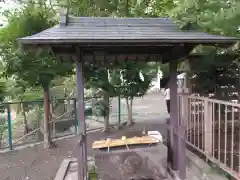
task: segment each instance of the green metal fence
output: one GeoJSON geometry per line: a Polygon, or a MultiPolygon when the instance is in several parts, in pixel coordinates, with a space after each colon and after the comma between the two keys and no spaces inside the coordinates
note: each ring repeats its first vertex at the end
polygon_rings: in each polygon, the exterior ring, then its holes
{"type": "MultiPolygon", "coordinates": [[[[0,149],[4,149],[8,148],[11,150],[18,146],[33,143],[39,142],[43,141],[43,121],[44,115],[43,104],[43,100],[38,100],[36,101],[12,102],[5,103],[1,105],[0,120],[0,149]]],[[[57,138],[63,136],[65,136],[77,133],[77,128],[76,103],[76,99],[52,99],[50,103],[51,116],[50,121],[51,134],[53,138],[57,138]]],[[[85,100],[85,111],[87,130],[89,130],[103,127],[103,123],[104,117],[96,116],[92,111],[92,106],[102,97],[86,97],[85,100]]],[[[123,119],[127,120],[127,111],[126,107],[121,99],[117,97],[110,99],[110,125],[120,124],[123,123],[123,119]]]]}

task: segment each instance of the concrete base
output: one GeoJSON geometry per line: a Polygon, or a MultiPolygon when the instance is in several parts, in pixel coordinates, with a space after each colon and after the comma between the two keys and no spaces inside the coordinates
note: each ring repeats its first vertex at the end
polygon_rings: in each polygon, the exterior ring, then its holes
{"type": "MultiPolygon", "coordinates": [[[[225,177],[212,170],[213,169],[202,160],[193,154],[191,152],[187,151],[187,180],[193,180],[212,179],[227,180],[225,177]]],[[[64,159],[56,175],[54,180],[77,180],[77,160],[76,158],[73,158],[69,159],[64,159]]],[[[168,167],[169,173],[166,178],[169,180],[179,180],[177,172],[173,171],[169,168],[168,167]]],[[[93,167],[94,165],[94,161],[93,157],[89,157],[88,159],[88,163],[89,169],[93,167]]]]}
{"type": "Polygon", "coordinates": [[[139,179],[160,180],[168,180],[166,165],[167,161],[166,160],[166,155],[167,153],[163,147],[164,145],[160,143],[160,144],[153,146],[146,145],[139,147],[132,147],[128,146],[128,151],[125,147],[123,148],[116,149],[111,149],[110,152],[104,151],[96,152],[95,157],[96,173],[97,171],[98,177],[102,180],[135,180],[139,179]]]}
{"type": "MultiPolygon", "coordinates": [[[[77,168],[78,164],[77,163],[77,159],[75,158],[71,158],[69,159],[64,159],[60,166],[54,179],[55,180],[78,180],[77,168]]],[[[88,157],[88,169],[92,168],[94,166],[94,162],[93,157],[88,157]]]]}
{"type": "MultiPolygon", "coordinates": [[[[198,180],[209,179],[228,180],[222,175],[215,171],[205,162],[194,154],[187,150],[186,151],[187,165],[186,172],[187,176],[187,180],[198,180]]],[[[54,180],[77,180],[77,160],[76,158],[73,158],[69,159],[64,159],[56,175],[54,180]]],[[[161,144],[159,149],[154,151],[155,152],[147,152],[151,150],[151,148],[149,148],[145,151],[141,151],[141,155],[142,154],[149,159],[153,161],[155,161],[159,159],[159,158],[163,160],[167,153],[167,147],[161,144]]],[[[170,173],[166,175],[166,179],[170,180],[174,179],[175,180],[179,180],[177,172],[172,171],[168,167],[168,169],[170,173]]],[[[94,165],[95,167],[95,162],[93,157],[88,157],[88,167],[89,171],[94,165]]],[[[112,165],[108,167],[107,171],[111,173],[112,174],[114,173],[114,169],[113,165],[112,165]]],[[[102,167],[103,169],[106,165],[102,165],[97,168],[97,171],[101,170],[102,167]]],[[[112,152],[110,157],[114,155],[116,153],[112,152]]],[[[115,158],[110,158],[111,162],[115,158]]],[[[105,156],[104,160],[107,161],[107,159],[105,156]]],[[[98,157],[98,161],[102,159],[101,158],[99,159],[98,157]]],[[[140,171],[140,173],[142,172],[144,171],[140,171]]],[[[148,168],[152,169],[151,167],[148,168]]]]}

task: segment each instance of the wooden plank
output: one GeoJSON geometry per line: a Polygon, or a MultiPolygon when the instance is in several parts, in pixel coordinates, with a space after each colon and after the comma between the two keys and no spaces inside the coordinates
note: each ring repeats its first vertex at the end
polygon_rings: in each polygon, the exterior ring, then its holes
{"type": "Polygon", "coordinates": [[[111,147],[116,147],[128,145],[146,144],[152,144],[159,143],[159,139],[156,138],[151,136],[144,136],[140,137],[136,137],[124,139],[125,138],[119,139],[110,139],[98,141],[95,141],[92,145],[92,149],[97,149],[111,147]]]}

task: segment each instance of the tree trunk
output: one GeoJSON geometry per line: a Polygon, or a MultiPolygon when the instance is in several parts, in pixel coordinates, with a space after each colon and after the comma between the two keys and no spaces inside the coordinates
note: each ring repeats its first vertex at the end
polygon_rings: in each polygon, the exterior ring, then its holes
{"type": "Polygon", "coordinates": [[[0,134],[0,150],[2,147],[3,134],[0,134]]]}
{"type": "Polygon", "coordinates": [[[69,99],[67,99],[67,112],[71,112],[72,111],[71,100],[69,99]]]}
{"type": "Polygon", "coordinates": [[[193,87],[192,84],[192,78],[190,73],[186,73],[186,79],[187,83],[186,81],[187,85],[186,84],[188,92],[190,95],[192,92],[193,87]]]}
{"type": "Polygon", "coordinates": [[[128,17],[129,17],[129,0],[125,0],[124,2],[124,6],[125,16],[128,17]]]}
{"type": "Polygon", "coordinates": [[[184,67],[186,74],[185,79],[186,83],[186,87],[188,91],[189,94],[193,93],[192,92],[192,87],[193,89],[192,82],[192,68],[190,63],[188,59],[184,61],[184,67]]]}
{"type": "Polygon", "coordinates": [[[51,148],[53,144],[52,143],[51,133],[49,121],[50,121],[50,105],[49,100],[50,102],[49,93],[49,87],[45,87],[43,88],[44,90],[44,147],[45,149],[50,148],[51,148]]]}
{"type": "Polygon", "coordinates": [[[108,132],[109,128],[109,95],[106,93],[104,93],[104,97],[102,98],[104,98],[104,102],[106,102],[107,106],[106,115],[105,113],[104,120],[104,127],[103,132],[108,132]]]}
{"type": "Polygon", "coordinates": [[[21,107],[22,113],[24,124],[24,133],[25,135],[29,133],[29,129],[26,115],[23,103],[21,103],[21,107]]]}
{"type": "Polygon", "coordinates": [[[132,108],[133,98],[129,98],[131,99],[126,99],[127,108],[128,112],[128,120],[127,125],[130,126],[133,124],[132,113],[132,108]]]}
{"type": "Polygon", "coordinates": [[[51,100],[50,107],[50,117],[49,121],[51,121],[50,126],[51,131],[52,129],[52,137],[56,137],[56,131],[55,127],[56,121],[52,119],[54,119],[53,116],[53,111],[54,113],[53,107],[53,103],[51,100]]]}

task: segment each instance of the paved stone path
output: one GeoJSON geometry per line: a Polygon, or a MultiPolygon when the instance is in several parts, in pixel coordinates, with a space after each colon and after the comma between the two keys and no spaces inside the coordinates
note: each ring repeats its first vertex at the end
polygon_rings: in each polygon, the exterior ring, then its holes
{"type": "MultiPolygon", "coordinates": [[[[150,93],[142,97],[138,97],[134,99],[133,104],[133,120],[136,122],[144,122],[146,121],[150,123],[150,121],[152,122],[156,122],[165,121],[165,119],[169,116],[167,112],[166,106],[164,98],[159,91],[154,93],[150,93]]],[[[118,121],[118,100],[117,98],[113,98],[111,102],[110,119],[110,124],[116,124],[118,121]]],[[[127,107],[126,103],[124,99],[121,99],[121,123],[126,122],[127,120],[127,107]]],[[[88,116],[87,121],[92,123],[97,122],[97,123],[102,122],[103,122],[103,118],[93,117],[89,117],[88,116]]],[[[93,127],[92,124],[91,127],[93,127]]]]}

